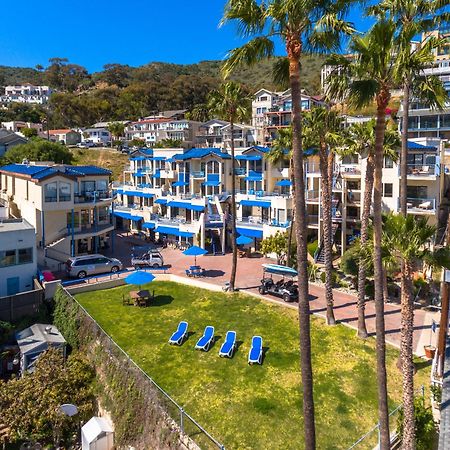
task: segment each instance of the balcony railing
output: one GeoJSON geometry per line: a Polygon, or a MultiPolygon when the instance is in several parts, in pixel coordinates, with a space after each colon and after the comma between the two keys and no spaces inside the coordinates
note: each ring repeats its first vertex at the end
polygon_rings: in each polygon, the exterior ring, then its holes
{"type": "Polygon", "coordinates": [[[407,198],[407,211],[414,213],[432,213],[436,211],[436,198],[407,198]]]}
{"type": "Polygon", "coordinates": [[[154,170],[150,167],[138,167],[134,169],[136,173],[152,173],[153,171],[154,170]]]}
{"type": "MultiPolygon", "coordinates": [[[[438,164],[407,164],[407,172],[408,176],[426,177],[429,176],[438,176],[440,168],[438,164]]],[[[399,167],[399,176],[400,174],[400,165],[399,167]]]]}
{"type": "Polygon", "coordinates": [[[308,190],[306,193],[306,199],[310,201],[317,201],[317,203],[320,199],[320,195],[318,190],[308,190]]]}
{"type": "Polygon", "coordinates": [[[306,164],[305,162],[305,172],[308,174],[315,174],[320,173],[320,167],[318,163],[311,163],[307,162],[306,164]]]}
{"type": "Polygon", "coordinates": [[[112,197],[111,192],[109,191],[90,191],[86,192],[78,193],[74,194],[74,203],[92,203],[96,201],[108,199],[112,197]]]}
{"type": "Polygon", "coordinates": [[[201,178],[205,178],[205,172],[203,171],[195,171],[191,172],[191,174],[192,178],[197,178],[197,179],[201,178]]]}
{"type": "Polygon", "coordinates": [[[318,226],[319,218],[319,216],[318,215],[314,215],[308,214],[307,217],[307,224],[309,225],[313,225],[318,226]]]}
{"type": "Polygon", "coordinates": [[[239,176],[243,176],[246,175],[246,168],[235,168],[234,171],[235,175],[239,176]]]}
{"type": "Polygon", "coordinates": [[[340,165],[340,167],[339,168],[342,175],[360,175],[361,173],[361,169],[359,165],[353,164],[351,165],[340,165]]]}

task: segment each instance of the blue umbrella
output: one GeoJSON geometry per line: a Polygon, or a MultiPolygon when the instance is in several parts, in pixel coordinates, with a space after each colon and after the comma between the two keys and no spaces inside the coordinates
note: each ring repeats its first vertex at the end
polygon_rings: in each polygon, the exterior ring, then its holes
{"type": "Polygon", "coordinates": [[[278,186],[292,186],[292,182],[290,180],[284,179],[279,181],[275,184],[278,186]]]}
{"type": "Polygon", "coordinates": [[[251,238],[243,235],[241,235],[236,239],[236,243],[239,245],[245,245],[250,244],[254,241],[251,238]]]}
{"type": "Polygon", "coordinates": [[[127,284],[137,285],[141,286],[140,285],[152,282],[155,278],[155,276],[151,273],[143,271],[136,271],[126,277],[125,280],[127,284]]]}
{"type": "Polygon", "coordinates": [[[195,266],[196,264],[196,257],[204,255],[208,253],[206,250],[198,246],[192,246],[187,249],[183,251],[183,254],[187,256],[194,256],[195,258],[195,266]]]}

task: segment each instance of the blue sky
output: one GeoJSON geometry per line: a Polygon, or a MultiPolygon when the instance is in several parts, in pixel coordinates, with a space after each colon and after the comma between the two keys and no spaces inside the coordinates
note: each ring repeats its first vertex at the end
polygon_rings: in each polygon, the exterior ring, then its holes
{"type": "MultiPolygon", "coordinates": [[[[70,61],[87,67],[89,71],[100,70],[105,63],[119,63],[137,66],[153,61],[181,63],[193,63],[203,60],[222,59],[228,50],[239,45],[240,41],[236,35],[234,27],[230,25],[219,29],[218,24],[222,14],[225,0],[82,0],[2,0],[2,10],[8,12],[1,24],[0,31],[0,65],[33,67],[37,64],[45,65],[50,57],[67,57],[70,61]]],[[[368,28],[367,22],[361,19],[361,11],[355,9],[349,17],[361,31],[368,28]]]]}

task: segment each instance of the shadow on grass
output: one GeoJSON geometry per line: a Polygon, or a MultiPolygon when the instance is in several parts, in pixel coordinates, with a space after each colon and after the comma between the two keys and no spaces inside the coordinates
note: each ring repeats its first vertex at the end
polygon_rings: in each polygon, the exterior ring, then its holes
{"type": "Polygon", "coordinates": [[[208,350],[209,351],[215,347],[216,342],[220,340],[223,337],[220,335],[215,335],[212,340],[210,346],[208,350]]]}
{"type": "Polygon", "coordinates": [[[432,360],[419,360],[421,361],[416,361],[415,360],[414,365],[416,369],[416,370],[420,370],[428,367],[431,366],[432,362],[432,360]]]}
{"type": "Polygon", "coordinates": [[[261,364],[263,364],[266,358],[266,355],[269,351],[270,347],[264,347],[263,345],[262,352],[262,357],[261,364]]]}
{"type": "Polygon", "coordinates": [[[151,301],[150,306],[162,306],[170,304],[174,299],[172,296],[168,295],[155,295],[154,299],[151,301]]]}

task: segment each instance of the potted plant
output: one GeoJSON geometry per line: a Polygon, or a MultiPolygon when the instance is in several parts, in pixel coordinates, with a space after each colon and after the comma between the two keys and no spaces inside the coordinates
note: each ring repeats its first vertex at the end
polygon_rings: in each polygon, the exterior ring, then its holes
{"type": "Polygon", "coordinates": [[[431,345],[425,345],[424,348],[426,358],[431,359],[433,359],[435,354],[436,348],[436,347],[430,344],[431,345]]]}

